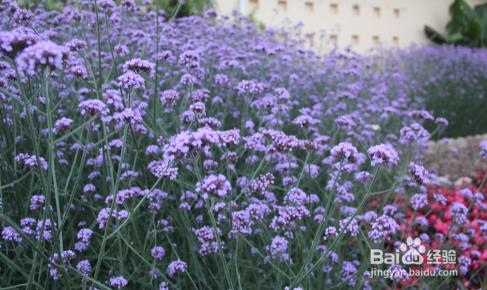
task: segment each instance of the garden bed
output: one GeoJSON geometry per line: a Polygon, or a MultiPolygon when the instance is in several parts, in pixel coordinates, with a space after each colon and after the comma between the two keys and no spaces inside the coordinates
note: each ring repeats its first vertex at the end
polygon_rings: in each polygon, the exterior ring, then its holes
{"type": "MultiPolygon", "coordinates": [[[[448,61],[457,65],[467,60],[481,60],[485,53],[459,47],[423,47],[363,57],[351,51],[334,51],[323,55],[301,48],[302,36],[295,28],[258,30],[251,20],[241,16],[223,17],[208,9],[203,15],[175,19],[163,11],[129,0],[78,1],[60,11],[26,10],[11,2],[0,2],[0,228],[0,288],[75,289],[307,289],[342,288],[389,289],[410,284],[418,288],[479,288],[485,284],[485,200],[473,190],[437,188],[437,176],[421,163],[422,150],[435,132],[445,131],[448,120],[426,110],[430,97],[446,98],[452,87],[442,88],[442,77],[451,76],[448,61]],[[409,264],[398,262],[379,265],[395,275],[372,279],[371,250],[403,252],[405,246],[452,250],[458,259],[453,268],[459,273],[448,277],[409,277],[409,264]],[[448,59],[436,75],[434,59],[448,59]],[[418,235],[416,244],[408,243],[405,234],[418,235]]],[[[472,76],[478,77],[469,90],[482,89],[483,64],[470,61],[472,76]]],[[[476,146],[468,147],[470,160],[487,157],[487,146],[476,146]]],[[[448,79],[448,84],[461,91],[465,73],[461,72],[448,79]]],[[[450,166],[435,159],[439,171],[450,166]]],[[[472,186],[481,186],[473,179],[472,186]]]]}

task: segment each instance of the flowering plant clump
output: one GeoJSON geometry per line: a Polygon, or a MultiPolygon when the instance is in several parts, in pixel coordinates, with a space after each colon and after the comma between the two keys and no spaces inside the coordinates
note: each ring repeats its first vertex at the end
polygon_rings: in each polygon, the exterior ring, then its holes
{"type": "MultiPolygon", "coordinates": [[[[403,66],[402,75],[397,75],[396,82],[408,82],[408,79],[415,81],[415,94],[409,96],[417,99],[424,104],[425,108],[445,118],[437,118],[434,123],[441,124],[448,124],[444,132],[447,137],[461,137],[481,134],[485,134],[485,128],[487,124],[487,118],[483,118],[481,113],[487,109],[487,103],[485,99],[487,92],[487,55],[486,50],[459,46],[441,45],[443,46],[430,46],[416,47],[406,50],[392,50],[379,57],[384,60],[385,66],[395,67],[399,64],[403,66]]],[[[429,130],[435,127],[426,125],[429,130]]]]}
{"type": "MultiPolygon", "coordinates": [[[[346,51],[321,55],[300,47],[301,36],[297,30],[257,29],[249,19],[238,15],[218,16],[212,9],[203,15],[174,19],[164,11],[132,0],[117,0],[68,2],[62,11],[26,10],[9,1],[0,2],[0,232],[0,288],[77,289],[321,289],[336,287],[372,289],[389,288],[406,282],[415,287],[456,287],[460,281],[472,289],[481,287],[485,263],[485,201],[473,192],[474,204],[452,199],[440,189],[431,196],[428,188],[437,184],[437,176],[421,165],[421,151],[434,132],[424,128],[446,126],[446,122],[424,110],[422,101],[408,97],[417,93],[417,83],[391,62],[379,69],[383,61],[346,51]],[[445,245],[459,250],[458,277],[422,277],[408,281],[405,265],[386,265],[395,271],[391,279],[373,279],[370,272],[370,248],[387,249],[402,239],[411,214],[432,240],[441,233],[445,245]],[[449,217],[444,222],[438,211],[449,217]]],[[[479,153],[485,157],[485,143],[479,153]]]]}
{"type": "MultiPolygon", "coordinates": [[[[425,203],[429,205],[419,209],[412,204],[406,213],[406,218],[400,225],[406,236],[419,237],[423,244],[433,251],[441,249],[454,249],[458,255],[458,270],[460,274],[460,283],[466,288],[474,288],[483,283],[481,278],[486,276],[485,266],[487,259],[487,237],[486,233],[487,225],[487,212],[485,206],[485,201],[487,197],[487,189],[485,185],[487,175],[483,171],[476,176],[472,185],[461,185],[456,188],[446,188],[439,186],[430,186],[428,192],[424,194],[425,203]],[[474,276],[473,273],[480,273],[474,276]]],[[[404,285],[414,285],[417,281],[417,277],[410,277],[403,281],[404,285]]]]}

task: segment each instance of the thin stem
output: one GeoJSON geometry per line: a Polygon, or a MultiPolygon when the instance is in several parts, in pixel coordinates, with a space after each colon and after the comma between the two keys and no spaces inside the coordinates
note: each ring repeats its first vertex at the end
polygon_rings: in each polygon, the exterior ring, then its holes
{"type": "Polygon", "coordinates": [[[220,257],[221,261],[223,265],[225,276],[227,280],[227,282],[230,287],[230,289],[235,289],[233,285],[233,281],[232,281],[228,265],[223,253],[223,249],[221,241],[218,233],[218,229],[217,226],[213,212],[214,205],[214,201],[212,199],[210,205],[208,208],[208,215],[209,213],[211,223],[214,231],[215,239],[217,240],[218,248],[218,253],[220,257]]]}
{"type": "Polygon", "coordinates": [[[359,213],[363,207],[364,207],[377,178],[379,171],[380,166],[377,166],[375,173],[371,182],[359,206],[349,219],[347,223],[340,232],[338,236],[327,249],[325,253],[319,258],[317,262],[308,269],[304,274],[300,275],[298,274],[294,280],[291,284],[290,288],[294,287],[302,281],[306,277],[318,267],[323,262],[328,258],[328,255],[334,248],[343,238],[348,227],[359,213]]]}
{"type": "Polygon", "coordinates": [[[54,158],[55,157],[54,148],[54,141],[53,132],[54,128],[51,107],[51,97],[50,97],[48,80],[49,74],[49,70],[45,70],[44,81],[46,104],[46,108],[48,128],[48,150],[49,160],[48,165],[51,172],[52,180],[54,191],[57,219],[58,230],[59,248],[61,253],[63,250],[63,237],[61,229],[62,222],[61,207],[60,200],[60,196],[57,184],[56,166],[54,158]]]}

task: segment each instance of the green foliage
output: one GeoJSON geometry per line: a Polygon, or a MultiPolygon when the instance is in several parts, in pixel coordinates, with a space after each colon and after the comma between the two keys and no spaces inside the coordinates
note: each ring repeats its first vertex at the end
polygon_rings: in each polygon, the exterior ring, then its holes
{"type": "Polygon", "coordinates": [[[450,5],[449,12],[451,19],[446,27],[447,35],[445,36],[441,34],[429,26],[427,24],[424,29],[426,36],[432,41],[439,44],[446,44],[463,45],[473,47],[487,47],[487,4],[477,5],[474,9],[464,0],[456,0],[450,5]]]}
{"type": "Polygon", "coordinates": [[[66,0],[20,0],[16,2],[20,5],[18,6],[25,9],[33,10],[39,8],[41,8],[47,11],[57,10],[59,11],[66,7],[70,1],[66,0]]]}
{"type": "MultiPolygon", "coordinates": [[[[155,9],[160,8],[164,9],[169,17],[175,15],[175,17],[184,17],[192,15],[201,15],[205,9],[212,7],[213,5],[211,0],[156,0],[152,2],[151,7],[155,9]]],[[[36,8],[41,7],[47,11],[54,10],[62,10],[62,8],[66,6],[66,0],[23,0],[19,2],[20,7],[25,8],[36,8]]],[[[137,4],[141,1],[136,0],[137,4]]],[[[115,0],[118,4],[120,1],[115,0]]]]}
{"type": "Polygon", "coordinates": [[[160,4],[160,7],[164,9],[167,13],[167,15],[178,17],[184,17],[192,15],[201,15],[204,10],[212,6],[211,0],[159,0],[160,4]]]}

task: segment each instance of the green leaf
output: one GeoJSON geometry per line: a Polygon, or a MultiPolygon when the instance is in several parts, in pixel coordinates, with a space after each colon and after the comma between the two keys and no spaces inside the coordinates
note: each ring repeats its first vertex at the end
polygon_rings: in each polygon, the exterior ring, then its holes
{"type": "Polygon", "coordinates": [[[447,43],[477,47],[482,46],[487,42],[487,4],[473,8],[464,0],[454,0],[449,8],[449,12],[451,19],[446,26],[447,36],[444,36],[428,26],[425,27],[425,33],[428,38],[434,42],[440,44],[447,43]]]}
{"type": "Polygon", "coordinates": [[[445,37],[435,30],[429,26],[426,25],[424,28],[425,33],[428,38],[429,39],[434,42],[438,44],[444,44],[448,42],[448,41],[445,37]]]}
{"type": "Polygon", "coordinates": [[[482,35],[482,27],[478,19],[472,19],[468,22],[467,26],[467,30],[465,34],[465,38],[469,40],[471,45],[476,46],[480,46],[482,35]]]}
{"type": "Polygon", "coordinates": [[[468,30],[468,23],[472,21],[477,19],[477,15],[473,8],[469,4],[463,0],[455,0],[453,4],[450,6],[449,11],[451,18],[450,22],[448,23],[446,28],[449,35],[458,32],[463,33],[468,30]]]}
{"type": "Polygon", "coordinates": [[[448,42],[451,43],[459,43],[463,41],[464,40],[464,36],[460,33],[457,32],[457,33],[450,34],[448,37],[448,42]]]}
{"type": "Polygon", "coordinates": [[[481,5],[476,5],[474,9],[477,14],[477,16],[481,25],[481,29],[482,31],[481,35],[480,44],[484,48],[487,44],[487,4],[483,4],[481,5]]]}

